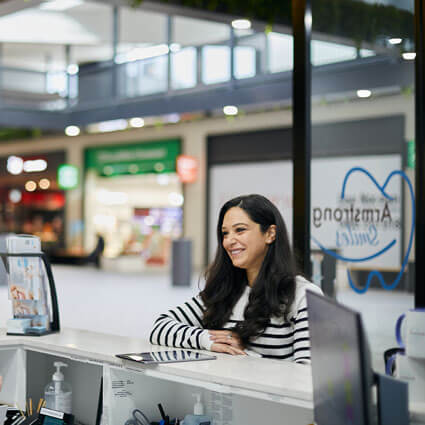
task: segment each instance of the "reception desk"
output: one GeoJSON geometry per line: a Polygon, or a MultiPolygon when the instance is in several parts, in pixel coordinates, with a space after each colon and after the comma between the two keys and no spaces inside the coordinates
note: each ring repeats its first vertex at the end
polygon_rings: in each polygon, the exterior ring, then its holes
{"type": "Polygon", "coordinates": [[[243,356],[232,356],[216,353],[218,360],[145,366],[119,359],[114,354],[122,353],[166,350],[166,347],[153,346],[144,340],[96,333],[79,330],[66,329],[59,333],[41,337],[6,336],[4,329],[0,331],[0,373],[4,378],[3,389],[0,393],[0,403],[9,403],[24,408],[26,399],[30,397],[37,402],[43,396],[44,388],[49,382],[54,371],[53,362],[59,359],[68,363],[69,367],[64,370],[66,380],[71,383],[73,391],[73,413],[82,424],[95,425],[101,385],[103,379],[103,410],[102,425],[123,425],[135,407],[139,408],[152,420],[159,420],[157,404],[162,403],[170,417],[181,417],[192,412],[195,393],[201,393],[207,413],[213,414],[216,425],[243,425],[272,424],[305,425],[313,423],[312,383],[310,366],[243,356]]]}
{"type": "MultiPolygon", "coordinates": [[[[144,340],[103,334],[79,330],[65,329],[61,333],[40,337],[7,336],[4,330],[0,330],[0,373],[3,377],[3,388],[0,392],[0,404],[5,403],[24,408],[26,400],[30,398],[36,403],[43,396],[44,388],[49,382],[54,371],[53,362],[61,359],[70,366],[64,370],[66,380],[73,386],[73,412],[79,424],[95,425],[98,412],[102,412],[102,425],[123,425],[129,419],[134,408],[139,408],[152,420],[160,420],[157,404],[161,403],[171,417],[183,417],[193,409],[194,394],[201,393],[207,413],[213,415],[215,425],[256,425],[260,424],[305,425],[313,423],[313,401],[311,370],[310,366],[245,356],[232,356],[215,353],[218,360],[157,365],[142,365],[117,358],[115,354],[122,353],[166,350],[166,347],[153,346],[144,340]]],[[[412,425],[425,425],[425,404],[417,403],[412,407],[412,425]]]]}

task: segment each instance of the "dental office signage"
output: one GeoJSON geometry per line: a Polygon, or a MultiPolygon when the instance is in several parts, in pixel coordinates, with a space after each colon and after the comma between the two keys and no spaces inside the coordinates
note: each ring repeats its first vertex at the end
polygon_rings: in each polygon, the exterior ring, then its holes
{"type": "Polygon", "coordinates": [[[407,264],[412,245],[415,221],[414,212],[414,195],[412,185],[405,173],[400,170],[400,158],[396,155],[391,156],[359,158],[360,166],[353,166],[355,158],[316,160],[312,174],[321,177],[312,181],[312,210],[311,225],[312,243],[326,253],[348,264],[347,276],[349,283],[353,290],[359,293],[367,292],[374,278],[385,289],[394,289],[399,283],[407,264]],[[402,206],[401,187],[403,183],[407,184],[406,199],[410,205],[411,217],[406,217],[406,250],[402,252],[401,210],[402,206]],[[356,282],[350,270],[353,266],[367,271],[366,282],[356,282]],[[393,271],[392,278],[385,280],[382,271],[393,271]],[[326,171],[330,166],[333,170],[332,175],[326,171]]]}

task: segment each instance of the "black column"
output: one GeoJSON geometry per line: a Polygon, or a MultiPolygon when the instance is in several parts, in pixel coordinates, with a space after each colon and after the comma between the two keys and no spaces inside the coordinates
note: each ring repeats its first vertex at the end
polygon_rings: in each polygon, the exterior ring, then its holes
{"type": "Polygon", "coordinates": [[[415,0],[415,41],[416,51],[415,74],[416,95],[415,100],[415,140],[416,156],[415,179],[416,215],[415,244],[415,307],[425,307],[425,220],[424,216],[425,212],[425,35],[424,31],[425,17],[425,7],[422,0],[415,0]]]}
{"type": "Polygon", "coordinates": [[[117,65],[115,61],[117,56],[118,49],[119,35],[119,9],[117,6],[113,6],[112,25],[112,68],[113,71],[112,76],[112,94],[114,98],[118,97],[119,93],[118,84],[118,69],[117,65]]]}
{"type": "Polygon", "coordinates": [[[310,252],[310,212],[311,208],[310,193],[311,163],[311,73],[310,50],[312,16],[311,11],[311,0],[292,0],[292,18],[294,38],[293,92],[292,96],[293,106],[293,246],[303,272],[308,276],[311,275],[310,252]]]}

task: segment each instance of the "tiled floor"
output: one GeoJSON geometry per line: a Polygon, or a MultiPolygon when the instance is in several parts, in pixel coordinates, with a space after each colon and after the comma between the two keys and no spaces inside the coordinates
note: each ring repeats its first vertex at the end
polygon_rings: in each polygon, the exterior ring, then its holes
{"type": "MultiPolygon", "coordinates": [[[[150,327],[154,318],[171,307],[182,303],[198,291],[199,274],[193,276],[191,287],[172,287],[169,273],[154,271],[130,274],[108,272],[88,267],[54,266],[53,270],[56,283],[60,307],[61,323],[63,327],[81,328],[101,332],[144,338],[148,337],[150,327]]],[[[413,307],[413,296],[399,292],[370,290],[367,294],[359,295],[350,290],[339,291],[338,300],[362,313],[373,356],[373,365],[376,370],[383,371],[382,353],[385,349],[395,346],[394,328],[396,319],[400,314],[413,307]]],[[[0,327],[3,327],[6,321],[11,315],[11,306],[7,298],[6,287],[0,285],[0,327]]]]}

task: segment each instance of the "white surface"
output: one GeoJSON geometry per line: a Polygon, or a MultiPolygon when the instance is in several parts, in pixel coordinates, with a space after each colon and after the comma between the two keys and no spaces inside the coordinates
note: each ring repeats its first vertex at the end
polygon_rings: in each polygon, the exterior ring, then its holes
{"type": "Polygon", "coordinates": [[[230,388],[220,390],[238,393],[263,393],[268,397],[284,397],[284,400],[275,400],[304,407],[312,407],[312,391],[311,370],[309,366],[297,364],[290,362],[254,358],[247,356],[231,356],[223,354],[217,354],[217,360],[201,362],[193,362],[145,366],[119,359],[114,354],[122,353],[167,350],[167,347],[151,346],[146,340],[126,337],[122,337],[79,330],[65,329],[61,333],[38,337],[6,336],[4,328],[0,332],[0,347],[18,347],[22,346],[27,350],[43,352],[84,361],[91,361],[141,370],[148,375],[161,377],[184,382],[186,378],[194,383],[206,388],[219,390],[223,385],[230,388]]]}

